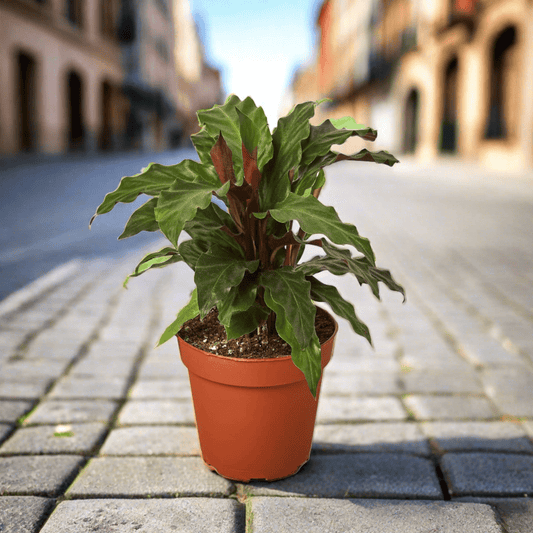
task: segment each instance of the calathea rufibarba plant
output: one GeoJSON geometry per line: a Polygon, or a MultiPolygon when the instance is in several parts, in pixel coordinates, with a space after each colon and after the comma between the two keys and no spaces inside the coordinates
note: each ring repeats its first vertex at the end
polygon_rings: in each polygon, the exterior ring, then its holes
{"type": "Polygon", "coordinates": [[[379,281],[394,291],[404,292],[388,271],[377,267],[370,242],[359,234],[355,226],[341,221],[333,207],[323,205],[317,198],[325,182],[324,167],[343,160],[376,162],[391,166],[399,160],[386,151],[372,152],[364,149],[354,155],[345,155],[331,150],[332,145],[340,145],[353,135],[373,142],[378,132],[348,117],[325,121],[316,127],[309,123],[319,102],[307,102],[296,105],[288,115],[279,119],[277,126],[271,133],[263,110],[250,97],[242,100],[231,94],[224,104],[197,113],[201,129],[191,137],[200,161],[186,159],[171,167],[153,163],[139,174],[122,178],[116,190],[107,194],[93,217],[111,211],[118,202],[133,202],[140,193],[152,197],[131,215],[119,239],[130,237],[142,231],[162,231],[171,244],[143,258],[129,277],[135,277],[153,268],[159,268],[183,261],[194,271],[195,288],[189,302],[160,338],[159,345],[175,336],[186,321],[198,315],[202,318],[215,306],[229,340],[267,329],[271,335],[274,331],[291,346],[292,361],[303,373],[314,396],[321,373],[320,344],[314,328],[316,302],[327,302],[335,314],[348,320],[356,333],[371,341],[369,330],[356,315],[353,305],[345,300],[334,286],[323,283],[315,275],[326,270],[336,275],[353,274],[360,284],[367,284],[379,299],[379,281]],[[300,262],[306,246],[316,247],[321,253],[306,262],[300,262]],[[212,201],[213,195],[225,203],[225,210],[212,201]],[[191,238],[179,241],[183,231],[191,238]],[[351,247],[359,254],[353,257],[351,247]]]}

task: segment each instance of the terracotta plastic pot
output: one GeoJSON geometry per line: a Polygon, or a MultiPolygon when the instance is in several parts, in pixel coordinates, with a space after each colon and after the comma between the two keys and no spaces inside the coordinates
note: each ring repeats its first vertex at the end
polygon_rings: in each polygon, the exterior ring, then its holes
{"type": "MultiPolygon", "coordinates": [[[[203,460],[210,469],[229,479],[247,482],[252,479],[276,480],[293,475],[309,460],[318,403],[319,383],[316,400],[312,397],[302,372],[294,366],[290,356],[268,359],[243,359],[220,356],[205,352],[189,344],[178,336],[178,342],[182,360],[188,369],[200,444],[203,460]]],[[[322,369],[327,365],[331,357],[337,330],[336,322],[333,336],[321,345],[322,369]]]]}

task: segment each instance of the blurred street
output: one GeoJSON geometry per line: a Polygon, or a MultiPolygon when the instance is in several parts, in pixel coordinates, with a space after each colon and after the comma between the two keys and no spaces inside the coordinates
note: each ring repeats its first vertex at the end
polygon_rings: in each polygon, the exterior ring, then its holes
{"type": "Polygon", "coordinates": [[[106,194],[117,187],[121,177],[138,173],[152,161],[167,165],[175,164],[185,158],[196,158],[195,150],[182,149],[160,153],[145,153],[141,154],[121,153],[103,155],[50,158],[25,162],[22,157],[0,163],[0,182],[2,189],[0,205],[0,300],[57,266],[75,258],[89,258],[97,256],[112,255],[118,256],[155,240],[155,235],[146,233],[121,241],[117,240],[130,214],[149,198],[140,198],[131,204],[121,204],[110,213],[96,219],[90,231],[88,227],[89,221],[106,194]]]}

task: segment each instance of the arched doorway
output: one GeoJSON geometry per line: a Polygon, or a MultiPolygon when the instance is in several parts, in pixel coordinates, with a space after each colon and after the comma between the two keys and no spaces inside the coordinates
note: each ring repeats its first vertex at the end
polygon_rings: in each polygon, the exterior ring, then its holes
{"type": "Polygon", "coordinates": [[[405,102],[404,115],[404,128],[402,148],[405,153],[415,153],[418,140],[419,105],[419,97],[418,90],[414,89],[411,89],[405,102]]]}
{"type": "Polygon", "coordinates": [[[444,75],[444,82],[443,103],[441,125],[439,148],[441,152],[455,153],[457,148],[457,91],[458,69],[458,61],[456,56],[448,62],[444,75]]]}
{"type": "Polygon", "coordinates": [[[67,101],[68,123],[68,146],[69,150],[80,150],[84,148],[84,136],[85,138],[83,115],[83,90],[81,78],[76,72],[72,71],[68,74],[67,81],[67,101]]]}
{"type": "Polygon", "coordinates": [[[103,150],[110,150],[113,148],[112,137],[112,87],[107,81],[102,84],[101,98],[102,112],[101,118],[102,122],[100,141],[100,148],[103,150]]]}
{"type": "Polygon", "coordinates": [[[515,27],[510,26],[503,30],[495,39],[491,49],[490,64],[490,89],[488,115],[484,135],[485,139],[506,139],[514,132],[517,124],[518,96],[518,70],[517,39],[515,27]]]}
{"type": "Polygon", "coordinates": [[[31,56],[24,53],[19,53],[17,59],[18,77],[17,84],[18,82],[17,92],[19,100],[18,102],[19,130],[19,148],[23,151],[30,151],[35,149],[37,144],[37,127],[36,120],[38,115],[36,108],[36,62],[31,56]]]}

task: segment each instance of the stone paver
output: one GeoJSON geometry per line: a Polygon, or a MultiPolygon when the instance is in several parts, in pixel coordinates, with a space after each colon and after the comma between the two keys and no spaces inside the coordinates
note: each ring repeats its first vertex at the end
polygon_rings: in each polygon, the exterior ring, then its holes
{"type": "Polygon", "coordinates": [[[441,451],[445,452],[462,451],[490,451],[513,452],[533,453],[533,444],[519,424],[508,422],[447,422],[425,423],[420,425],[424,434],[431,438],[441,451]]]}
{"type": "Polygon", "coordinates": [[[47,514],[53,506],[53,500],[41,497],[25,496],[4,496],[0,498],[0,531],[3,533],[35,533],[43,522],[47,514]]]}
{"type": "Polygon", "coordinates": [[[90,453],[103,438],[107,429],[104,423],[89,423],[87,424],[61,424],[53,426],[39,426],[22,428],[17,430],[0,448],[0,455],[15,454],[37,454],[76,453],[85,454],[90,453]]]}
{"type": "Polygon", "coordinates": [[[362,531],[366,533],[426,533],[432,531],[443,533],[469,532],[502,533],[494,511],[489,505],[448,502],[423,502],[388,500],[348,500],[258,497],[252,499],[251,508],[253,515],[253,533],[272,533],[304,530],[308,533],[340,533],[362,531]]]}
{"type": "Polygon", "coordinates": [[[126,403],[119,415],[119,424],[162,424],[185,423],[190,424],[194,423],[194,410],[191,402],[187,401],[159,400],[133,400],[126,403]]]}
{"type": "Polygon", "coordinates": [[[519,417],[533,417],[533,371],[523,365],[517,366],[487,368],[483,374],[483,380],[487,393],[493,400],[502,412],[511,415],[519,417]]]}
{"type": "Polygon", "coordinates": [[[533,500],[530,498],[521,498],[517,499],[503,499],[491,500],[489,503],[495,507],[507,531],[514,533],[533,533],[533,500]]]}
{"type": "Polygon", "coordinates": [[[49,496],[53,497],[61,494],[83,463],[82,457],[60,455],[52,456],[37,456],[0,457],[0,495],[4,494],[31,495],[49,496]]]}
{"type": "Polygon", "coordinates": [[[346,395],[389,394],[400,394],[403,390],[399,377],[397,372],[354,372],[339,374],[328,373],[328,380],[324,380],[324,384],[321,390],[321,394],[325,395],[336,394],[346,395]]]}
{"type": "Polygon", "coordinates": [[[0,443],[10,434],[13,429],[14,426],[6,424],[0,424],[0,443]]]}
{"type": "Polygon", "coordinates": [[[119,499],[106,499],[66,501],[61,503],[54,512],[40,533],[120,533],[165,533],[169,532],[192,533],[240,533],[242,526],[237,504],[234,500],[209,498],[181,498],[177,499],[153,499],[149,500],[119,499]]]}
{"type": "Polygon", "coordinates": [[[483,389],[477,374],[474,370],[460,372],[454,371],[439,371],[427,369],[425,370],[416,370],[404,372],[401,377],[403,384],[403,388],[411,393],[418,393],[422,394],[435,393],[482,393],[483,389]]]}
{"type": "Polygon", "coordinates": [[[130,356],[124,357],[118,356],[90,356],[85,358],[75,365],[70,374],[74,376],[96,377],[103,376],[124,376],[126,377],[130,375],[134,366],[134,361],[130,356]]]}
{"type": "Polygon", "coordinates": [[[207,496],[227,496],[234,491],[234,485],[229,481],[208,470],[199,457],[103,457],[91,460],[88,465],[67,492],[69,497],[146,497],[207,496]]]}
{"type": "Polygon", "coordinates": [[[104,455],[200,455],[200,451],[197,432],[196,428],[188,427],[156,426],[144,427],[140,426],[114,429],[110,434],[100,452],[104,455]]]}
{"type": "Polygon", "coordinates": [[[191,399],[190,385],[188,377],[180,379],[162,380],[163,379],[141,380],[137,381],[130,392],[129,397],[136,400],[139,399],[191,399]]]}
{"type": "Polygon", "coordinates": [[[404,410],[398,398],[392,397],[338,397],[325,395],[320,397],[317,414],[317,422],[354,421],[366,421],[403,420],[407,418],[407,414],[404,410]]]}
{"type": "Polygon", "coordinates": [[[67,376],[56,383],[48,397],[58,399],[86,399],[90,398],[101,399],[119,399],[123,398],[126,392],[127,384],[127,379],[124,377],[106,376],[90,377],[89,378],[83,377],[67,376]]]}
{"type": "Polygon", "coordinates": [[[109,422],[117,408],[117,402],[110,400],[54,400],[41,402],[31,413],[25,420],[25,424],[50,424],[73,423],[100,422],[109,422]]]}
{"type": "Polygon", "coordinates": [[[346,452],[400,452],[421,455],[430,455],[430,449],[427,440],[415,424],[397,423],[364,423],[360,424],[325,424],[316,426],[313,438],[313,451],[319,453],[346,452]]]}
{"type": "Polygon", "coordinates": [[[416,419],[422,420],[439,419],[487,419],[494,418],[497,414],[486,398],[480,397],[462,395],[450,396],[437,396],[409,395],[403,399],[406,407],[412,411],[416,419]]]}
{"type": "Polygon", "coordinates": [[[0,398],[21,399],[39,399],[45,393],[52,381],[52,380],[48,378],[36,379],[32,382],[0,381],[0,398]]]}
{"type": "Polygon", "coordinates": [[[489,453],[449,453],[443,457],[441,463],[443,471],[448,480],[451,494],[455,496],[475,495],[510,496],[522,496],[529,493],[533,493],[533,456],[529,455],[489,453]]]}
{"type": "Polygon", "coordinates": [[[283,480],[271,482],[255,482],[245,485],[245,492],[250,495],[281,496],[317,496],[331,498],[360,497],[375,498],[381,497],[394,498],[416,498],[439,499],[443,497],[435,470],[431,462],[425,459],[404,454],[379,454],[366,453],[358,454],[316,455],[294,476],[283,480]]]}
{"type": "Polygon", "coordinates": [[[34,402],[28,401],[15,400],[13,401],[4,401],[0,400],[0,422],[7,422],[14,423],[21,417],[31,410],[34,402]]]}

